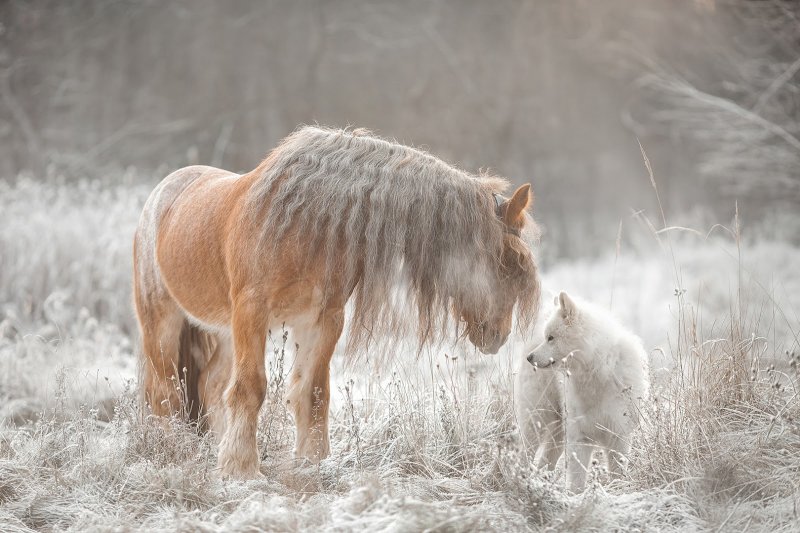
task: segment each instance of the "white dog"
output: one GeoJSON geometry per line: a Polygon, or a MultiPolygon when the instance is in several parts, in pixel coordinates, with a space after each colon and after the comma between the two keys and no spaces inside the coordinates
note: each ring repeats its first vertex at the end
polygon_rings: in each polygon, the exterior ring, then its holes
{"type": "MultiPolygon", "coordinates": [[[[534,462],[538,467],[545,466],[552,471],[555,467],[564,449],[563,397],[564,374],[554,365],[544,369],[537,369],[525,359],[532,349],[529,344],[525,350],[521,350],[519,358],[516,362],[516,374],[514,388],[514,407],[521,438],[527,449],[535,454],[534,462]]],[[[544,338],[545,319],[539,318],[533,332],[533,339],[544,338]]],[[[553,294],[544,289],[540,305],[543,313],[540,317],[548,318],[544,311],[544,301],[552,300],[553,294]]]]}
{"type": "Polygon", "coordinates": [[[608,461],[609,472],[614,476],[620,474],[623,458],[630,450],[629,437],[638,424],[640,402],[647,397],[649,388],[647,355],[639,339],[616,322],[605,311],[585,302],[576,303],[563,291],[556,301],[557,308],[544,326],[544,341],[526,355],[528,364],[518,368],[515,391],[515,404],[523,439],[538,451],[538,461],[553,469],[564,448],[564,429],[566,425],[567,475],[569,488],[575,492],[584,487],[591,454],[596,449],[604,450],[608,461]],[[566,374],[556,371],[565,368],[566,374]]]}

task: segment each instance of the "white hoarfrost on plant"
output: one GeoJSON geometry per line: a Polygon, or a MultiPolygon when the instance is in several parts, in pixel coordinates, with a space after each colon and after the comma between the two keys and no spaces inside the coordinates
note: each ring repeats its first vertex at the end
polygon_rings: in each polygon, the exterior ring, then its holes
{"type": "MultiPolygon", "coordinates": [[[[625,325],[643,336],[654,371],[652,399],[642,416],[625,477],[610,483],[588,483],[584,494],[569,494],[562,472],[538,472],[518,439],[513,406],[514,366],[525,354],[533,338],[512,337],[497,356],[482,356],[468,346],[442,344],[418,354],[412,341],[406,347],[386,343],[350,362],[336,354],[331,413],[331,457],[315,467],[293,463],[294,424],[283,400],[295,353],[295,339],[281,329],[272,330],[268,344],[269,393],[259,419],[258,447],[267,478],[259,481],[229,482],[218,475],[215,443],[177,420],[166,428],[142,416],[136,397],[135,341],[130,299],[130,245],[135,223],[150,186],[22,179],[0,184],[0,531],[239,531],[278,530],[345,531],[363,530],[512,531],[759,531],[781,533],[799,530],[797,472],[800,461],[800,414],[791,354],[797,359],[797,312],[800,307],[800,250],[783,242],[744,241],[740,257],[733,242],[719,236],[707,241],[690,235],[673,240],[686,293],[677,298],[672,262],[654,247],[552,265],[542,275],[546,283],[612,306],[625,325]]],[[[538,371],[535,376],[561,376],[560,371],[538,371]]]]}

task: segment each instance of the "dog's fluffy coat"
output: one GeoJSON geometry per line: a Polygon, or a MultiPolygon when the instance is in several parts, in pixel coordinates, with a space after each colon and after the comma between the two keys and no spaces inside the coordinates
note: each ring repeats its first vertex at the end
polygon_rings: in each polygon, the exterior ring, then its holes
{"type": "Polygon", "coordinates": [[[621,471],[622,462],[630,447],[629,439],[639,420],[640,403],[647,397],[649,389],[649,374],[646,354],[639,339],[620,325],[606,311],[586,302],[577,303],[562,291],[556,302],[556,308],[544,326],[542,342],[521,357],[515,388],[515,406],[523,440],[536,452],[539,464],[554,468],[565,447],[565,432],[567,456],[566,467],[569,488],[575,491],[583,489],[592,452],[597,449],[605,450],[610,474],[615,475],[621,471]]]}

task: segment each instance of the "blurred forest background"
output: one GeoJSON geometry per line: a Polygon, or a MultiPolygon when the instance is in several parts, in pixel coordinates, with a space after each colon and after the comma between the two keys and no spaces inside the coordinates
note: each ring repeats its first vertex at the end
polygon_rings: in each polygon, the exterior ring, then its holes
{"type": "Polygon", "coordinates": [[[733,216],[735,199],[747,223],[766,220],[765,229],[797,235],[776,213],[795,213],[800,203],[800,3],[792,1],[696,0],[555,0],[482,2],[456,0],[352,1],[74,0],[5,0],[0,7],[0,179],[13,180],[20,174],[61,179],[96,178],[114,183],[125,180],[154,182],[182,165],[201,163],[247,172],[281,139],[301,123],[367,127],[382,135],[423,148],[472,172],[485,167],[518,183],[532,181],[537,197],[535,213],[545,227],[544,260],[588,255],[613,248],[620,223],[627,225],[633,212],[654,209],[656,202],[637,142],[638,137],[652,162],[666,212],[726,222],[733,216]]]}

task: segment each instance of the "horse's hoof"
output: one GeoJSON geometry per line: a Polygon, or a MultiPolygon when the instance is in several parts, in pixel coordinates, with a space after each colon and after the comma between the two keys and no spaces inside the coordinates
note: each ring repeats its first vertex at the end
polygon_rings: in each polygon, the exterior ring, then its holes
{"type": "Polygon", "coordinates": [[[244,461],[232,459],[223,454],[218,463],[218,468],[222,475],[223,479],[244,480],[263,479],[264,475],[259,471],[259,461],[244,461]]]}
{"type": "Polygon", "coordinates": [[[300,468],[308,468],[317,466],[319,462],[307,457],[301,456],[295,456],[292,460],[295,467],[300,468]]]}
{"type": "Polygon", "coordinates": [[[253,470],[235,470],[221,469],[222,478],[226,480],[248,481],[257,480],[263,480],[267,477],[257,469],[253,470]]]}

